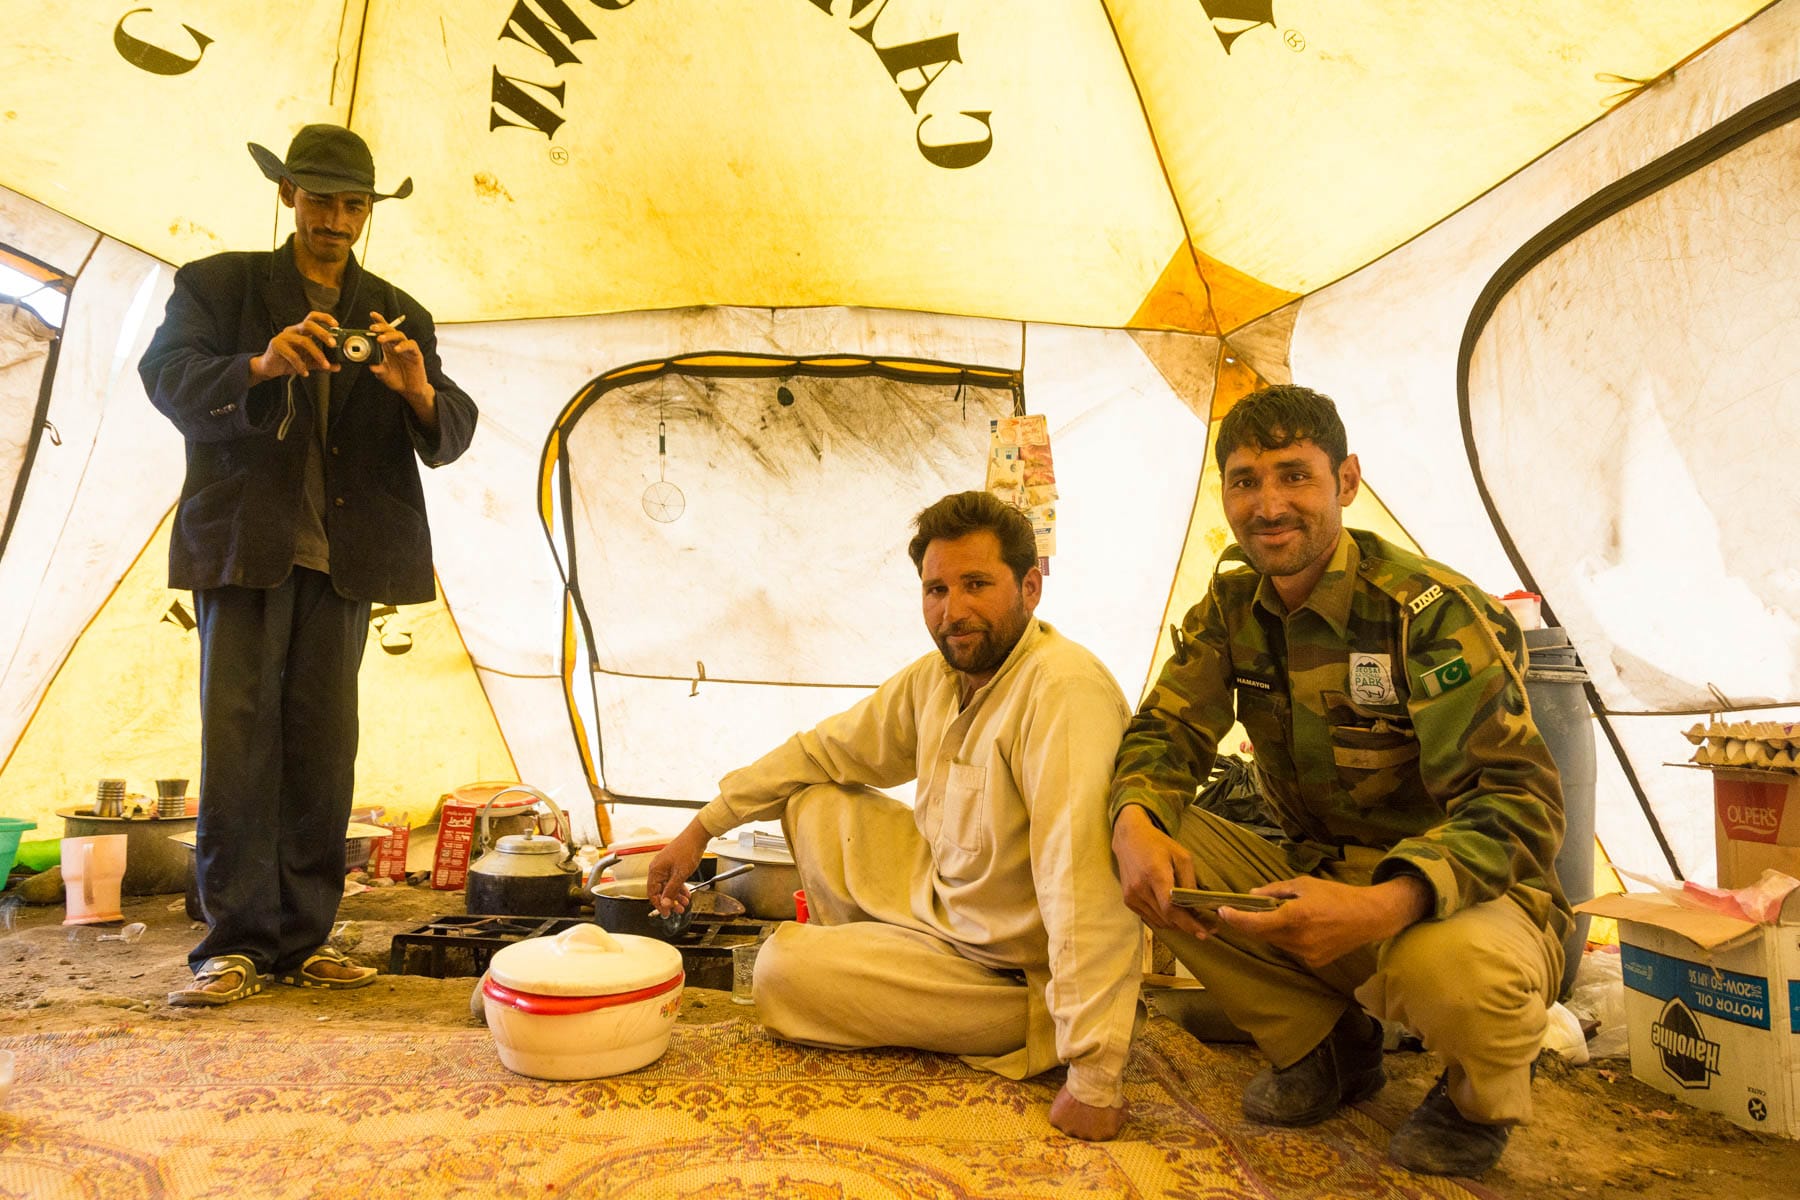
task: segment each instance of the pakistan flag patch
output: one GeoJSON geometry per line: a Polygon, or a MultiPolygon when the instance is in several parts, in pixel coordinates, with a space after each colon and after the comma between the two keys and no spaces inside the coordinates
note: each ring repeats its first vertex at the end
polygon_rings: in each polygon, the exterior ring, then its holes
{"type": "Polygon", "coordinates": [[[1422,678],[1422,691],[1426,697],[1436,697],[1468,681],[1472,675],[1464,658],[1459,656],[1453,660],[1426,673],[1422,678]]]}

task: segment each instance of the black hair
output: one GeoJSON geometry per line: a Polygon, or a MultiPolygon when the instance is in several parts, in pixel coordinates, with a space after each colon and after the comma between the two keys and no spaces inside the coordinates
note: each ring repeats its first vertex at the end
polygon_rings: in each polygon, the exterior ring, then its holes
{"type": "Polygon", "coordinates": [[[1281,449],[1303,439],[1313,442],[1327,454],[1334,473],[1348,456],[1347,435],[1332,399],[1307,387],[1289,384],[1266,386],[1240,399],[1221,421],[1215,447],[1215,460],[1221,472],[1230,453],[1247,445],[1263,450],[1281,449]]]}
{"type": "Polygon", "coordinates": [[[982,530],[994,533],[1000,544],[1001,557],[1020,584],[1028,572],[1039,563],[1036,539],[1031,523],[1020,511],[986,491],[965,491],[943,497],[917,514],[913,523],[917,532],[909,543],[908,552],[916,568],[922,570],[923,559],[930,542],[937,540],[954,540],[982,530]]]}

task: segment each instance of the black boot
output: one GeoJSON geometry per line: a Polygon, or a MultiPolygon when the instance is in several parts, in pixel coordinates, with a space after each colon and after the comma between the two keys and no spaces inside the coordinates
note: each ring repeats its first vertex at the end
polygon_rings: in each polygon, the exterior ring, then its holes
{"type": "Polygon", "coordinates": [[[1340,1105],[1370,1097],[1384,1085],[1382,1028],[1379,1021],[1354,1008],[1345,1011],[1329,1034],[1304,1057],[1287,1068],[1265,1068],[1245,1088],[1241,1105],[1247,1118],[1262,1123],[1289,1126],[1312,1125],[1330,1116],[1340,1105]]]}
{"type": "Polygon", "coordinates": [[[1494,1165],[1503,1153],[1510,1134],[1510,1125],[1479,1123],[1462,1116],[1448,1094],[1447,1074],[1441,1074],[1427,1096],[1390,1138],[1389,1155],[1394,1162],[1414,1172],[1439,1175],[1478,1176],[1494,1165]]]}

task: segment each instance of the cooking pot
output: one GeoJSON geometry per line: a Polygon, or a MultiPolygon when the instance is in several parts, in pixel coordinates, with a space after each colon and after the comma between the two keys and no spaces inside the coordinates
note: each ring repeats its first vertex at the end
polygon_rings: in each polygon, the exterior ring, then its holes
{"type": "Polygon", "coordinates": [[[716,890],[740,901],[751,917],[763,920],[794,920],[798,916],[794,893],[803,886],[792,856],[785,845],[755,844],[759,839],[739,838],[720,838],[710,842],[706,850],[716,856],[718,875],[746,863],[754,863],[758,869],[719,883],[716,890]]]}
{"type": "MultiPolygon", "coordinates": [[[[465,908],[469,914],[563,917],[569,913],[580,869],[563,842],[552,836],[529,832],[500,837],[491,849],[469,866],[465,884],[465,908]]],[[[487,809],[501,796],[516,790],[531,794],[550,807],[559,829],[568,828],[562,814],[551,799],[534,789],[521,785],[503,790],[488,799],[480,814],[480,845],[487,845],[487,809]]]]}
{"type": "Polygon", "coordinates": [[[515,1073],[548,1080],[592,1079],[637,1069],[655,1060],[666,1050],[686,982],[680,952],[660,940],[611,933],[584,922],[552,937],[529,938],[496,951],[481,987],[485,1016],[502,1064],[515,1073]]]}
{"type": "Polygon", "coordinates": [[[658,914],[649,902],[644,881],[635,879],[598,881],[589,887],[594,899],[595,919],[603,928],[611,932],[671,940],[677,938],[689,928],[698,912],[726,918],[744,916],[746,907],[734,898],[711,891],[696,891],[691,894],[687,911],[666,916],[658,914]]]}

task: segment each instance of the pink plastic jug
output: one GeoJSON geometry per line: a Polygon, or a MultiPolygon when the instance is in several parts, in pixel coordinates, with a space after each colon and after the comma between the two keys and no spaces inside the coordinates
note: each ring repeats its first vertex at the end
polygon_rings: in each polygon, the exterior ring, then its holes
{"type": "Polygon", "coordinates": [[[126,865],[128,836],[124,834],[62,838],[62,870],[65,887],[67,913],[63,925],[101,923],[122,920],[121,885],[126,865]]]}

